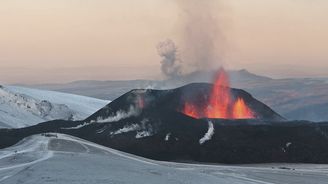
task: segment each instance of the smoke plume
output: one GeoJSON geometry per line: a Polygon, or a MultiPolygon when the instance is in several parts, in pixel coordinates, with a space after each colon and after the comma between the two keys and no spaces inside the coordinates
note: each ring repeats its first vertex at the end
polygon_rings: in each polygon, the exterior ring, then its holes
{"type": "Polygon", "coordinates": [[[180,35],[176,42],[179,43],[179,53],[180,59],[184,62],[179,65],[177,61],[177,51],[176,46],[173,41],[170,40],[159,44],[160,51],[160,55],[164,58],[162,62],[162,70],[165,75],[172,76],[176,76],[182,73],[184,74],[196,71],[206,70],[210,70],[214,67],[218,67],[222,65],[223,43],[223,34],[221,29],[223,21],[223,9],[220,0],[176,0],[178,6],[179,14],[178,27],[180,28],[179,35],[180,35]]]}
{"type": "Polygon", "coordinates": [[[92,123],[96,122],[97,123],[101,123],[116,122],[121,120],[124,119],[134,116],[138,116],[140,114],[140,110],[134,107],[135,106],[130,106],[129,110],[127,111],[120,110],[115,113],[115,115],[105,118],[103,118],[99,117],[96,121],[91,121],[92,123]]]}
{"type": "Polygon", "coordinates": [[[204,136],[199,140],[199,142],[201,145],[205,143],[207,141],[211,140],[212,136],[213,136],[215,131],[213,123],[210,121],[208,123],[208,130],[204,136]]]}
{"type": "Polygon", "coordinates": [[[216,10],[220,7],[219,0],[178,0],[178,5],[182,11],[182,16],[181,20],[182,28],[182,43],[181,47],[183,48],[183,60],[189,63],[193,66],[195,70],[204,70],[209,69],[216,65],[220,65],[220,57],[219,57],[222,53],[219,47],[222,41],[222,34],[218,25],[220,20],[218,19],[220,12],[216,10]]]}
{"type": "Polygon", "coordinates": [[[157,46],[158,53],[162,58],[161,65],[161,69],[162,71],[167,77],[172,78],[179,76],[181,74],[181,70],[180,61],[177,55],[177,48],[175,44],[172,40],[167,39],[167,40],[164,41],[159,43],[157,46]]]}

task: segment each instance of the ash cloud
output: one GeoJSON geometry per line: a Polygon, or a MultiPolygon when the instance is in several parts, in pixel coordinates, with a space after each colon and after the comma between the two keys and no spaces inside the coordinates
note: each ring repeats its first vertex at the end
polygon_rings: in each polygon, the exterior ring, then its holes
{"type": "Polygon", "coordinates": [[[162,61],[162,72],[167,76],[178,76],[182,74],[186,74],[197,71],[211,70],[215,67],[222,66],[222,58],[224,45],[224,36],[221,28],[224,22],[223,20],[224,16],[223,6],[220,2],[220,0],[177,0],[176,2],[178,6],[179,16],[178,24],[180,28],[178,41],[179,45],[179,54],[180,58],[177,58],[177,51],[175,43],[171,40],[158,44],[162,46],[165,45],[166,50],[171,52],[160,52],[160,55],[164,58],[162,61]],[[182,61],[184,62],[177,62],[182,61]]]}
{"type": "Polygon", "coordinates": [[[178,4],[181,10],[183,11],[182,16],[182,23],[183,27],[182,34],[183,39],[182,42],[184,50],[184,59],[194,66],[196,70],[202,70],[210,68],[216,63],[220,62],[219,55],[221,55],[220,50],[217,46],[216,41],[220,40],[219,38],[222,34],[219,28],[218,22],[219,20],[214,16],[219,14],[214,12],[214,8],[219,6],[218,1],[208,0],[178,0],[178,4]]]}
{"type": "Polygon", "coordinates": [[[172,78],[177,77],[181,75],[181,68],[180,64],[181,64],[177,54],[177,48],[175,44],[172,40],[168,39],[162,42],[161,42],[157,45],[157,49],[158,53],[162,58],[161,63],[161,70],[163,73],[165,75],[170,78],[172,78]]]}

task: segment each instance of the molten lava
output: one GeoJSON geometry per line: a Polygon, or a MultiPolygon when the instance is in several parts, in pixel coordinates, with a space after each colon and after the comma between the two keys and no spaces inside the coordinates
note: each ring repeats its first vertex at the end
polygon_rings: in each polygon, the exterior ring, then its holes
{"type": "Polygon", "coordinates": [[[192,103],[188,102],[185,103],[183,109],[183,113],[189,116],[196,118],[205,118],[203,117],[212,118],[235,119],[244,119],[255,118],[254,114],[250,108],[246,105],[245,101],[241,98],[233,99],[231,94],[230,87],[229,78],[226,72],[222,68],[216,73],[215,79],[211,93],[208,101],[205,108],[203,107],[199,107],[192,103]]]}
{"type": "Polygon", "coordinates": [[[189,116],[193,117],[198,118],[202,116],[203,115],[199,114],[199,111],[197,107],[190,103],[186,102],[184,105],[184,108],[183,113],[189,116]]]}
{"type": "Polygon", "coordinates": [[[209,103],[207,108],[205,112],[206,117],[211,118],[230,118],[229,104],[230,105],[231,104],[230,85],[229,81],[228,76],[224,70],[220,69],[217,73],[215,79],[210,97],[209,103]]]}
{"type": "Polygon", "coordinates": [[[235,103],[233,109],[233,118],[236,119],[247,119],[254,118],[254,115],[252,111],[247,106],[242,98],[238,98],[238,99],[235,103]]]}

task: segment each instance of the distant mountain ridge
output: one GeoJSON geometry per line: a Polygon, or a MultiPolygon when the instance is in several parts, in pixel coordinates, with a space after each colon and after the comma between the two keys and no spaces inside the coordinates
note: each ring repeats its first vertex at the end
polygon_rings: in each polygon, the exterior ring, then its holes
{"type": "MultiPolygon", "coordinates": [[[[229,71],[232,87],[246,90],[256,98],[268,105],[277,112],[284,116],[285,116],[292,120],[326,121],[328,120],[326,116],[322,117],[321,109],[324,104],[328,102],[328,82],[327,78],[321,78],[313,79],[309,78],[281,79],[273,79],[264,76],[256,75],[246,70],[239,70],[237,71],[229,71]],[[308,113],[301,115],[299,114],[305,107],[308,111],[308,113]]],[[[118,97],[122,94],[135,88],[166,89],[179,87],[192,82],[211,82],[214,71],[205,71],[201,72],[195,72],[180,78],[161,81],[143,80],[119,81],[80,81],[64,84],[59,84],[37,85],[33,87],[71,93],[76,94],[104,99],[112,100],[118,97]]]]}
{"type": "MultiPolygon", "coordinates": [[[[75,94],[109,100],[113,100],[120,96],[120,95],[133,89],[142,89],[140,88],[149,89],[170,89],[180,87],[190,83],[212,83],[214,74],[218,71],[197,71],[177,78],[162,80],[110,80],[106,81],[88,80],[72,81],[74,82],[59,84],[48,84],[28,85],[28,86],[39,89],[44,89],[57,91],[75,94]]],[[[253,74],[246,70],[240,70],[236,71],[228,71],[233,87],[235,82],[240,80],[263,81],[271,80],[271,78],[266,77],[253,74]]]]}

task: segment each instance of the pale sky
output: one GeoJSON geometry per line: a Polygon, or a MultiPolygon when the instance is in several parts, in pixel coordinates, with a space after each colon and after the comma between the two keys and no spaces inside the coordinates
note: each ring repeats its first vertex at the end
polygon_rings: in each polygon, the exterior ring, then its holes
{"type": "MultiPolygon", "coordinates": [[[[181,41],[182,27],[180,18],[181,10],[177,4],[176,0],[0,0],[0,83],[33,83],[66,82],[87,79],[105,80],[128,79],[156,79],[161,78],[160,61],[156,48],[157,43],[168,38],[174,40],[179,47],[181,41]]],[[[219,25],[223,39],[216,41],[222,43],[223,50],[222,59],[219,63],[230,69],[240,69],[244,68],[256,73],[276,77],[315,77],[328,76],[328,0],[224,0],[217,8],[219,25]]]]}

